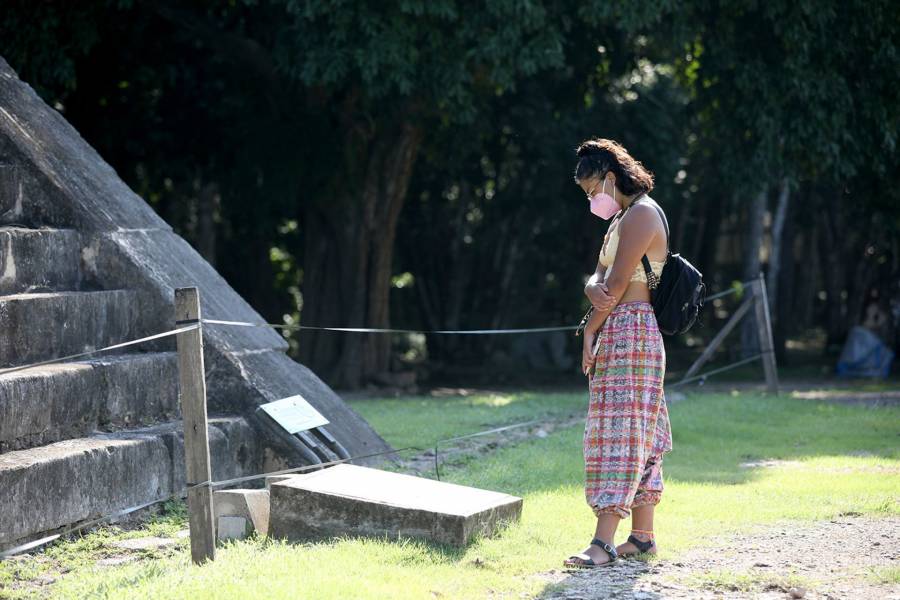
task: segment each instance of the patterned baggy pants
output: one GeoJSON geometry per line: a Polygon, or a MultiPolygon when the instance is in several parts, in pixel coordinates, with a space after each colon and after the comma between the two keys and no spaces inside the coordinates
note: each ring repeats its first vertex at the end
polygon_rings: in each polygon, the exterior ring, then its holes
{"type": "Polygon", "coordinates": [[[652,307],[648,302],[629,302],[615,307],[599,332],[597,359],[590,383],[590,400],[584,435],[585,496],[595,515],[611,513],[626,519],[632,507],[658,503],[663,490],[662,463],[663,454],[672,449],[672,437],[663,388],[665,368],[665,350],[652,307]]]}

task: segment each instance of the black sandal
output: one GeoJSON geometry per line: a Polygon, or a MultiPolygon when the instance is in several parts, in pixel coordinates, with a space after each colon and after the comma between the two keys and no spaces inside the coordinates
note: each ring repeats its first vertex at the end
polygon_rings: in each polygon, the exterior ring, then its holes
{"type": "Polygon", "coordinates": [[[638,552],[634,552],[622,553],[621,556],[628,556],[645,553],[655,547],[655,540],[652,538],[647,541],[640,540],[633,535],[629,535],[626,541],[634,545],[638,550],[638,552]]]}
{"type": "Polygon", "coordinates": [[[596,563],[589,555],[582,553],[570,556],[564,563],[564,567],[581,569],[584,568],[593,568],[609,566],[616,562],[619,556],[615,548],[609,544],[597,538],[593,538],[590,545],[595,545],[603,549],[609,557],[609,561],[601,563],[596,563]],[[576,558],[583,562],[568,562],[576,558]]]}

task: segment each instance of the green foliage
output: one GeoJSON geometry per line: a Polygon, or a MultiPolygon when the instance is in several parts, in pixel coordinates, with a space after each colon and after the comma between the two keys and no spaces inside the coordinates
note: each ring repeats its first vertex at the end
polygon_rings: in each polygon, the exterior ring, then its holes
{"type": "Polygon", "coordinates": [[[551,67],[562,67],[565,60],[563,49],[564,26],[560,7],[548,2],[497,1],[475,6],[463,6],[454,0],[370,2],[349,2],[284,0],[288,20],[276,35],[275,54],[281,69],[307,86],[327,88],[329,92],[350,89],[372,100],[411,98],[420,110],[436,110],[450,120],[472,120],[479,103],[477,96],[481,94],[501,94],[515,87],[519,80],[551,67]]]}
{"type": "Polygon", "coordinates": [[[62,90],[70,92],[77,88],[76,60],[83,59],[98,42],[100,35],[98,24],[100,13],[104,7],[102,2],[60,3],[36,3],[25,0],[8,0],[3,3],[3,11],[0,17],[0,55],[19,69],[20,76],[46,94],[62,90]]]}
{"type": "MultiPolygon", "coordinates": [[[[657,175],[654,196],[668,212],[677,248],[707,272],[711,289],[721,289],[740,276],[741,240],[722,253],[723,238],[740,238],[747,229],[743,201],[788,179],[794,205],[814,208],[789,212],[789,232],[810,251],[830,246],[844,258],[834,274],[818,267],[800,289],[815,300],[792,304],[791,326],[804,331],[820,325],[840,333],[857,318],[853,301],[834,312],[816,294],[820,290],[853,300],[880,282],[896,281],[896,231],[900,225],[897,139],[900,117],[896,94],[900,61],[897,26],[900,4],[886,0],[745,2],[740,0],[637,2],[504,0],[474,5],[452,0],[253,0],[192,3],[102,0],[74,3],[37,3],[11,0],[0,14],[0,54],[80,131],[179,233],[207,253],[218,269],[269,321],[300,321],[315,243],[306,227],[322,212],[343,209],[342,224],[358,212],[361,181],[380,150],[371,141],[401,123],[424,132],[398,225],[392,274],[411,273],[411,285],[390,291],[395,324],[412,328],[507,326],[575,322],[583,306],[582,277],[593,269],[605,226],[591,216],[571,178],[574,147],[588,136],[617,138],[657,175]],[[820,241],[828,213],[837,221],[861,224],[839,241],[820,241]]],[[[435,360],[485,364],[485,359],[509,351],[507,340],[429,340],[429,355],[435,360]]],[[[787,274],[797,258],[785,253],[787,274]]]]}

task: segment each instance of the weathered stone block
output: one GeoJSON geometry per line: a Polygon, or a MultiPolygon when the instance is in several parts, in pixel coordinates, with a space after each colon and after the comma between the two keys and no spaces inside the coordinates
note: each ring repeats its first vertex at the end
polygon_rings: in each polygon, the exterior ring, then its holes
{"type": "Polygon", "coordinates": [[[102,384],[100,375],[88,362],[47,365],[0,376],[0,453],[34,447],[72,437],[79,437],[96,428],[99,409],[97,401],[102,384]]]}
{"type": "MultiPolygon", "coordinates": [[[[170,324],[174,310],[172,303],[174,289],[181,287],[199,287],[202,318],[252,322],[258,323],[264,321],[186,241],[167,229],[137,230],[124,229],[105,233],[94,238],[88,246],[84,266],[86,275],[103,281],[105,287],[139,289],[153,300],[147,308],[159,312],[154,318],[170,324]]],[[[272,349],[286,350],[289,344],[275,329],[266,328],[217,326],[209,325],[204,328],[205,343],[223,352],[272,349]]]]}
{"type": "Polygon", "coordinates": [[[80,257],[81,253],[80,235],[73,229],[31,229],[19,227],[0,227],[0,294],[10,294],[37,291],[73,290],[78,288],[81,282],[80,257]]]}
{"type": "Polygon", "coordinates": [[[173,419],[179,416],[177,358],[175,353],[134,353],[130,354],[102,356],[93,360],[47,365],[0,375],[0,453],[29,448],[69,438],[80,437],[101,428],[145,425],[173,419]]]}
{"type": "Polygon", "coordinates": [[[102,377],[102,400],[100,404],[99,422],[102,427],[121,427],[180,418],[180,408],[178,395],[179,377],[177,365],[177,352],[149,352],[148,353],[104,354],[92,358],[91,362],[102,377]]]}
{"type": "Polygon", "coordinates": [[[92,292],[33,293],[0,296],[0,331],[5,332],[0,338],[0,366],[21,365],[78,353],[138,338],[148,332],[140,326],[140,310],[133,293],[125,290],[111,290],[92,292]]]}
{"type": "MultiPolygon", "coordinates": [[[[31,449],[0,454],[0,549],[11,547],[37,534],[83,520],[95,518],[129,506],[134,506],[180,492],[185,486],[183,441],[180,421],[149,428],[69,440],[31,449]]],[[[238,418],[212,418],[209,429],[210,452],[214,479],[220,480],[258,471],[262,453],[246,421],[238,418]]]]}
{"type": "MultiPolygon", "coordinates": [[[[21,225],[28,227],[51,226],[69,226],[73,220],[71,206],[49,200],[48,193],[52,196],[54,187],[34,166],[20,161],[20,153],[11,139],[0,134],[0,222],[21,225]]],[[[0,63],[0,81],[2,77],[2,63],[0,63]]]]}
{"type": "Polygon", "coordinates": [[[217,540],[222,541],[232,539],[244,539],[255,531],[264,536],[268,534],[270,512],[269,491],[264,489],[234,489],[232,490],[218,490],[214,492],[213,501],[217,535],[217,540]]]}
{"type": "Polygon", "coordinates": [[[506,523],[517,521],[521,517],[522,499],[511,495],[354,465],[341,464],[308,474],[273,483],[270,489],[270,536],[294,540],[337,535],[388,536],[393,538],[404,536],[457,546],[464,546],[477,534],[489,536],[495,533],[506,523]]]}

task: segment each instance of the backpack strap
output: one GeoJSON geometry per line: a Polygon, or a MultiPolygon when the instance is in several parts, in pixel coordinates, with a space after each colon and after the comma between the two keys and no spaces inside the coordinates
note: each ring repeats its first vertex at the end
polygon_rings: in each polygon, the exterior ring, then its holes
{"type": "Polygon", "coordinates": [[[645,253],[641,259],[647,279],[648,284],[648,288],[653,292],[657,287],[659,283],[659,277],[653,272],[648,258],[645,253]]]}

